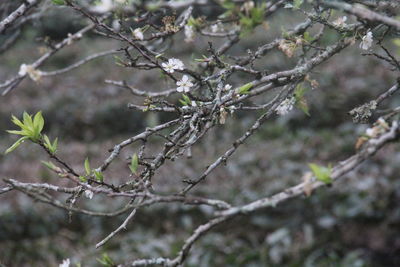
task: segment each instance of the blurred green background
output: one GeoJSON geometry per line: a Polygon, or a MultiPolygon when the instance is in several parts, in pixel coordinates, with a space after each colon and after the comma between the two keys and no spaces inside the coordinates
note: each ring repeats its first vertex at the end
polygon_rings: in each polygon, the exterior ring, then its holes
{"type": "MultiPolygon", "coordinates": [[[[313,192],[312,196],[293,199],[273,209],[264,210],[245,217],[240,217],[215,229],[196,243],[185,266],[400,266],[400,178],[400,157],[397,144],[387,146],[371,159],[332,186],[313,192]]],[[[386,90],[395,82],[396,76],[384,62],[362,55],[357,43],[311,72],[311,77],[319,82],[319,89],[311,90],[306,95],[310,108],[310,118],[297,109],[283,117],[275,117],[268,122],[234,154],[225,166],[221,166],[195,191],[197,195],[221,199],[234,204],[242,204],[280,191],[288,186],[299,183],[308,163],[333,164],[353,154],[356,139],[369,126],[353,123],[348,113],[351,109],[377,96],[386,90]]],[[[89,157],[94,167],[102,162],[113,145],[158,122],[164,121],[175,116],[128,110],[127,103],[143,103],[143,99],[134,96],[127,91],[104,83],[105,79],[124,80],[138,88],[155,91],[175,86],[172,82],[164,79],[158,71],[141,71],[117,66],[113,57],[109,56],[91,62],[60,76],[44,77],[36,83],[26,78],[20,86],[0,100],[0,151],[4,151],[16,139],[4,131],[13,128],[10,119],[11,113],[19,117],[25,110],[32,113],[42,109],[46,124],[45,132],[52,137],[59,137],[59,155],[82,173],[84,158],[89,157]]],[[[101,249],[94,249],[94,245],[122,223],[125,217],[101,218],[73,214],[70,221],[66,212],[34,201],[17,190],[0,196],[0,263],[6,266],[57,266],[65,257],[84,266],[100,266],[96,259],[107,253],[117,264],[138,258],[174,255],[194,228],[211,217],[212,210],[206,207],[196,207],[173,204],[160,204],[140,210],[126,231],[120,233],[101,249]]],[[[194,177],[226,150],[236,138],[246,131],[259,114],[253,112],[239,111],[230,116],[225,125],[220,125],[194,147],[193,157],[166,163],[154,179],[155,191],[174,192],[183,186],[182,179],[194,177]]],[[[17,73],[20,65],[33,62],[46,49],[43,41],[46,37],[55,42],[78,30],[85,22],[80,17],[64,8],[54,9],[47,17],[24,29],[22,38],[8,51],[0,55],[0,79],[4,81],[17,73]]],[[[44,182],[73,186],[51,174],[39,161],[48,159],[42,150],[31,144],[25,144],[7,156],[0,154],[0,177],[16,179],[27,182],[44,182]]],[[[253,49],[279,36],[283,28],[290,29],[305,18],[300,14],[293,15],[292,11],[282,11],[269,18],[269,30],[259,26],[251,36],[242,40],[228,52],[235,55],[245,54],[247,49],[253,49]]],[[[56,54],[41,70],[53,70],[64,67],[92,53],[121,47],[118,42],[90,34],[82,40],[56,54]]],[[[180,58],[191,68],[196,69],[195,59],[207,53],[207,41],[212,41],[216,47],[222,40],[197,37],[195,45],[185,44],[181,33],[172,38],[171,48],[166,52],[166,56],[180,58]]],[[[257,66],[270,72],[291,68],[296,61],[275,50],[257,62],[257,66]]],[[[104,175],[115,183],[126,181],[129,175],[126,158],[139,148],[133,146],[127,148],[104,175]]],[[[80,204],[90,209],[101,211],[110,211],[123,205],[122,201],[95,196],[92,200],[79,200],[80,204]]],[[[229,82],[235,86],[248,82],[251,77],[242,74],[233,76],[229,82]]],[[[326,31],[323,39],[328,45],[339,38],[334,32],[326,31]]],[[[383,103],[382,109],[397,106],[400,100],[396,94],[389,102],[383,103]]],[[[156,140],[149,146],[156,152],[162,140],[156,140]]],[[[259,96],[254,103],[263,103],[269,96],[259,96]]]]}

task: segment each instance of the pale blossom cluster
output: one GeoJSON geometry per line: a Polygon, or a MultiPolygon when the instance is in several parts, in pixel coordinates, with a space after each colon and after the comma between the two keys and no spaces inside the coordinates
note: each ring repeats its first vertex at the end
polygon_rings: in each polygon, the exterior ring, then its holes
{"type": "Polygon", "coordinates": [[[368,50],[372,45],[373,41],[373,35],[371,31],[369,31],[366,35],[362,37],[362,40],[360,44],[360,48],[364,50],[368,50]]]}
{"type": "Polygon", "coordinates": [[[228,84],[227,83],[224,87],[224,91],[229,91],[232,87],[232,85],[228,84]]]}
{"type": "Polygon", "coordinates": [[[96,6],[92,8],[92,11],[100,13],[103,13],[111,11],[114,7],[113,1],[111,0],[100,0],[96,6]]]}
{"type": "Polygon", "coordinates": [[[86,198],[91,199],[92,199],[94,194],[93,191],[92,191],[88,189],[84,191],[84,194],[86,198]]]}
{"type": "Polygon", "coordinates": [[[226,120],[228,113],[225,108],[226,107],[222,106],[220,108],[220,112],[219,123],[221,124],[225,124],[226,122],[226,120]]]}
{"type": "Polygon", "coordinates": [[[278,115],[285,115],[289,113],[293,108],[294,105],[296,101],[297,100],[293,97],[289,98],[287,98],[283,101],[280,104],[275,110],[278,115]]]}
{"type": "Polygon", "coordinates": [[[174,58],[172,58],[167,61],[169,62],[165,62],[161,64],[162,68],[167,72],[169,73],[173,73],[176,70],[182,70],[184,69],[184,65],[182,61],[178,59],[174,58]]]}
{"type": "Polygon", "coordinates": [[[347,16],[342,16],[344,17],[340,17],[335,20],[332,24],[337,27],[343,27],[347,24],[345,23],[347,20],[347,16]]]}
{"type": "Polygon", "coordinates": [[[176,85],[178,86],[177,89],[178,92],[185,92],[185,93],[189,92],[191,87],[193,87],[193,83],[192,82],[187,75],[183,75],[182,79],[179,81],[177,81],[176,85]]]}
{"type": "Polygon", "coordinates": [[[291,58],[293,56],[296,49],[296,43],[294,43],[288,40],[287,40],[284,39],[279,42],[278,49],[280,49],[287,57],[291,58]]]}
{"type": "Polygon", "coordinates": [[[185,25],[184,30],[185,38],[185,42],[189,43],[194,41],[195,36],[195,32],[193,26],[187,25],[185,25]]]}
{"type": "Polygon", "coordinates": [[[20,67],[18,74],[21,76],[24,76],[28,74],[30,78],[34,81],[39,81],[42,76],[42,72],[40,70],[36,70],[32,65],[24,64],[23,63],[20,67]]]}
{"type": "Polygon", "coordinates": [[[144,35],[142,29],[140,28],[136,28],[132,33],[135,38],[139,40],[143,40],[144,39],[144,35]]]}
{"type": "Polygon", "coordinates": [[[388,124],[383,118],[379,118],[375,124],[374,127],[368,128],[366,129],[365,134],[366,135],[370,138],[375,138],[377,137],[388,130],[389,129],[389,125],[388,124]]]}
{"type": "Polygon", "coordinates": [[[221,22],[217,22],[219,23],[216,23],[210,26],[211,32],[216,33],[222,30],[223,30],[223,26],[221,22]]]}

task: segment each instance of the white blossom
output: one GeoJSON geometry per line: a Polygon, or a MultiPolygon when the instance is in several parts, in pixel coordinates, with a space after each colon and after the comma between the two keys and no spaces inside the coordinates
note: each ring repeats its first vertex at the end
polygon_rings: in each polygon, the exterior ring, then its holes
{"type": "Polygon", "coordinates": [[[289,113],[292,110],[296,100],[295,99],[294,97],[290,97],[292,98],[287,98],[283,101],[280,104],[275,110],[278,115],[285,115],[289,113]]]}
{"type": "Polygon", "coordinates": [[[42,76],[42,72],[40,70],[36,70],[32,65],[22,64],[20,67],[18,74],[21,76],[24,76],[28,74],[31,79],[35,81],[39,81],[42,76]]]}
{"type": "Polygon", "coordinates": [[[221,106],[220,109],[220,113],[219,122],[220,124],[224,124],[226,123],[226,119],[228,114],[227,111],[226,111],[224,106],[221,106]]]}
{"type": "Polygon", "coordinates": [[[184,69],[184,65],[182,61],[178,59],[174,58],[172,58],[168,60],[169,61],[161,64],[161,65],[165,71],[169,73],[173,73],[176,70],[182,70],[184,69]]]}
{"type": "Polygon", "coordinates": [[[89,199],[92,199],[94,194],[93,191],[89,190],[85,190],[84,193],[85,197],[89,199]]]}
{"type": "Polygon", "coordinates": [[[193,86],[193,84],[187,75],[184,75],[181,80],[176,83],[178,87],[177,86],[177,91],[180,92],[189,92],[191,87],[193,86]]]}
{"type": "Polygon", "coordinates": [[[222,23],[220,22],[217,23],[210,26],[211,32],[215,33],[222,30],[222,23]]]}
{"type": "Polygon", "coordinates": [[[22,64],[20,67],[18,74],[21,76],[25,76],[27,74],[28,66],[27,64],[22,64]]]}
{"type": "Polygon", "coordinates": [[[69,267],[70,265],[70,259],[64,259],[62,263],[58,265],[60,266],[58,267],[69,267]]]}
{"type": "Polygon", "coordinates": [[[227,91],[231,89],[232,87],[232,85],[228,84],[226,84],[224,88],[225,91],[227,91]]]}
{"type": "Polygon", "coordinates": [[[337,27],[343,27],[347,24],[345,23],[347,20],[347,16],[342,16],[344,17],[340,17],[335,20],[332,24],[337,27]]]}
{"type": "Polygon", "coordinates": [[[377,121],[380,125],[388,127],[387,123],[384,118],[380,117],[377,121]]]}
{"type": "Polygon", "coordinates": [[[100,13],[104,13],[112,10],[114,6],[112,0],[101,0],[92,10],[92,11],[100,13]]]}
{"type": "Polygon", "coordinates": [[[231,115],[233,115],[234,111],[235,113],[236,107],[235,106],[231,106],[227,109],[229,109],[231,115]]]}
{"type": "Polygon", "coordinates": [[[138,28],[133,31],[133,35],[136,39],[141,40],[145,39],[144,38],[144,35],[141,29],[142,28],[138,28]]]}
{"type": "Polygon", "coordinates": [[[372,45],[373,39],[373,35],[371,31],[369,31],[366,35],[362,37],[362,40],[360,44],[360,48],[364,50],[368,50],[372,45]]]}
{"type": "Polygon", "coordinates": [[[119,20],[118,19],[114,19],[116,20],[113,20],[112,24],[112,28],[117,32],[119,32],[121,28],[121,25],[119,20]]]}
{"type": "Polygon", "coordinates": [[[195,101],[191,101],[191,106],[193,107],[197,107],[197,103],[195,101]]]}
{"type": "Polygon", "coordinates": [[[367,128],[365,133],[367,136],[372,138],[376,137],[377,132],[376,129],[377,128],[367,128]]]}
{"type": "Polygon", "coordinates": [[[193,26],[187,25],[185,25],[184,30],[185,38],[185,42],[189,43],[194,41],[195,33],[193,26]]]}

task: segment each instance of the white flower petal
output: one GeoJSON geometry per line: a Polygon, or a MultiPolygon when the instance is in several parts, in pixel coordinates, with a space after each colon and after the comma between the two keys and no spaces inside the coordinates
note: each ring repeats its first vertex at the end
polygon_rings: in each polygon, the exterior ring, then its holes
{"type": "Polygon", "coordinates": [[[85,197],[89,199],[92,199],[94,194],[93,191],[89,190],[85,190],[84,193],[85,197]]]}
{"type": "Polygon", "coordinates": [[[227,91],[231,89],[232,87],[232,85],[228,84],[226,84],[224,88],[225,91],[227,91]]]}
{"type": "Polygon", "coordinates": [[[58,267],[69,267],[70,265],[70,259],[64,259],[62,263],[58,265],[60,266],[58,267]]]}

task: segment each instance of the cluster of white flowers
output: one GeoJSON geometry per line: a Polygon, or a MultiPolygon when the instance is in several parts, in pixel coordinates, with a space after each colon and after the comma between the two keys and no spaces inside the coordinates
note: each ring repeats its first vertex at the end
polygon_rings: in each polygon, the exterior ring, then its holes
{"type": "Polygon", "coordinates": [[[362,37],[362,40],[360,44],[360,48],[364,50],[368,50],[372,45],[373,41],[373,35],[371,31],[369,31],[366,35],[362,37]]]}
{"type": "Polygon", "coordinates": [[[185,42],[189,43],[194,41],[195,36],[195,32],[193,26],[187,25],[185,25],[184,30],[185,38],[185,42]]]}
{"type": "Polygon", "coordinates": [[[174,58],[172,58],[167,61],[169,62],[165,62],[161,64],[161,65],[165,71],[169,73],[173,73],[176,70],[182,70],[184,69],[184,65],[182,61],[178,59],[174,58]]]}
{"type": "Polygon", "coordinates": [[[187,75],[183,75],[182,79],[179,81],[177,81],[176,85],[178,86],[177,89],[178,92],[185,92],[185,93],[189,92],[191,87],[193,87],[193,83],[192,82],[187,75]]]}
{"type": "Polygon", "coordinates": [[[335,20],[332,24],[337,27],[343,27],[347,24],[345,23],[347,20],[347,16],[342,16],[344,17],[340,17],[335,20]]]}
{"type": "Polygon", "coordinates": [[[375,138],[377,137],[388,130],[389,129],[389,125],[388,124],[383,118],[379,118],[376,122],[374,126],[374,127],[366,129],[365,134],[366,135],[370,138],[375,138]]]}
{"type": "Polygon", "coordinates": [[[217,22],[219,23],[216,23],[210,26],[211,32],[216,33],[222,30],[223,30],[223,26],[221,22],[217,22]]]}
{"type": "Polygon", "coordinates": [[[132,33],[135,38],[139,40],[143,40],[144,39],[144,35],[142,29],[140,28],[136,28],[132,33]]]}
{"type": "Polygon", "coordinates": [[[94,194],[93,191],[92,191],[88,189],[84,191],[84,194],[86,198],[91,199],[92,199],[94,194]]]}
{"type": "Polygon", "coordinates": [[[220,108],[220,112],[219,123],[221,124],[225,124],[226,122],[227,117],[228,113],[225,108],[226,107],[222,106],[220,108]]]}
{"type": "Polygon", "coordinates": [[[295,99],[294,97],[290,97],[292,98],[287,98],[283,101],[280,104],[275,110],[278,115],[285,115],[289,113],[292,110],[296,100],[295,99]]]}
{"type": "Polygon", "coordinates": [[[32,65],[22,64],[20,67],[18,74],[21,76],[24,76],[28,74],[31,79],[36,82],[37,81],[39,81],[42,76],[42,72],[40,70],[36,70],[32,65]]]}
{"type": "Polygon", "coordinates": [[[70,259],[65,259],[60,265],[59,263],[59,267],[69,267],[70,265],[70,259]]]}

